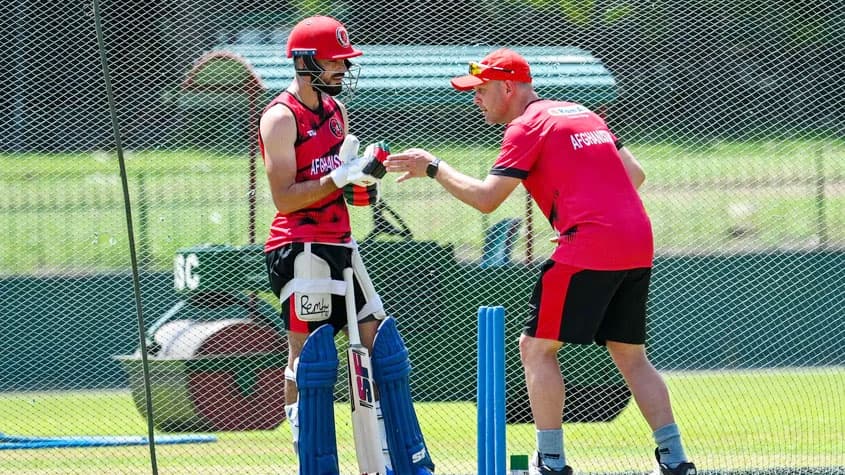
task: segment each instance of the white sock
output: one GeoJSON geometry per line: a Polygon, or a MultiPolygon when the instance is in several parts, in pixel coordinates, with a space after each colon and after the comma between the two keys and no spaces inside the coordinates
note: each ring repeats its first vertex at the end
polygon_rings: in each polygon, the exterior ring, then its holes
{"type": "Polygon", "coordinates": [[[298,402],[289,405],[285,405],[285,413],[291,429],[291,433],[294,450],[298,454],[299,427],[298,412],[298,402]]]}
{"type": "Polygon", "coordinates": [[[388,446],[387,441],[386,432],[380,401],[375,401],[375,405],[378,423],[381,442],[383,455],[385,462],[387,468],[392,470],[392,465],[390,459],[390,455],[388,446]]]}
{"type": "MultiPolygon", "coordinates": [[[[291,429],[292,441],[295,453],[298,455],[299,425],[298,412],[298,399],[295,403],[285,405],[285,413],[291,429]]],[[[288,380],[294,384],[296,383],[296,370],[298,366],[299,358],[295,358],[293,366],[293,369],[286,367],[284,373],[286,384],[288,380]]]]}
{"type": "Polygon", "coordinates": [[[536,430],[536,434],[538,451],[543,462],[550,468],[554,470],[562,470],[566,464],[563,442],[563,432],[561,428],[557,430],[536,430]]]}

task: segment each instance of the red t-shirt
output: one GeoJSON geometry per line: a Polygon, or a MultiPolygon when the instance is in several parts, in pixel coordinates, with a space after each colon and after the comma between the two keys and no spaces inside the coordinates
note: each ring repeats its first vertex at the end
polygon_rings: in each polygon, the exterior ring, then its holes
{"type": "Polygon", "coordinates": [[[556,262],[593,270],[618,270],[652,266],[653,257],[653,239],[650,221],[638,194],[627,174],[616,146],[617,140],[600,117],[579,104],[546,100],[539,100],[530,104],[524,113],[506,127],[500,153],[490,174],[519,178],[559,236],[559,242],[551,257],[556,262]]]}
{"type": "MultiPolygon", "coordinates": [[[[292,111],[297,123],[297,136],[295,144],[296,168],[295,182],[299,182],[318,179],[340,166],[339,150],[344,138],[344,123],[340,108],[331,96],[321,94],[321,106],[317,111],[313,111],[304,105],[293,95],[285,91],[268,104],[264,111],[280,103],[292,111]]],[[[288,214],[276,213],[271,225],[269,236],[265,244],[265,252],[292,242],[348,243],[351,239],[351,232],[349,214],[341,190],[337,190],[322,199],[306,207],[288,214]]],[[[259,133],[259,146],[263,157],[266,161],[263,141],[259,133]]]]}

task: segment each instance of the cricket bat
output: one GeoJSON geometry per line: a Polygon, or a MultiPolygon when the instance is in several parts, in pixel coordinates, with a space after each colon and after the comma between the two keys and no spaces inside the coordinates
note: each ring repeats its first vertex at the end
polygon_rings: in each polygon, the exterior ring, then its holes
{"type": "Polygon", "coordinates": [[[369,350],[361,344],[358,326],[353,283],[353,271],[350,267],[343,270],[344,280],[346,284],[345,300],[349,341],[348,358],[349,388],[351,407],[351,417],[358,465],[360,474],[382,474],[385,470],[385,463],[382,451],[375,404],[375,390],[372,366],[369,350]]]}

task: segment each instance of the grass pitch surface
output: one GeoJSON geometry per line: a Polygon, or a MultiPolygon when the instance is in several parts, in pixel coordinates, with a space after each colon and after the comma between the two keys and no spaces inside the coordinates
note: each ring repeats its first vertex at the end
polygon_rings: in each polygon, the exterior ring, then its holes
{"type": "MultiPolygon", "coordinates": [[[[665,374],[687,449],[703,473],[745,474],[756,473],[845,473],[845,367],[805,369],[763,369],[752,371],[690,372],[665,374]]],[[[10,393],[0,394],[0,432],[17,435],[146,435],[146,427],[126,391],[91,392],[10,393]]],[[[219,442],[207,444],[157,446],[159,474],[296,474],[296,467],[287,424],[272,431],[218,432],[219,442]]],[[[641,473],[651,469],[653,444],[647,427],[633,402],[612,422],[566,424],[565,433],[568,462],[582,473],[641,473]]],[[[34,450],[0,450],[0,473],[24,475],[69,474],[151,474],[148,447],[132,447],[34,450]]],[[[417,403],[418,414],[439,474],[472,474],[476,472],[476,430],[475,407],[473,402],[417,403]]],[[[337,403],[335,410],[341,474],[355,474],[354,451],[347,403],[337,403]]],[[[507,439],[510,454],[528,454],[534,449],[534,429],[530,424],[508,425],[507,439]]]]}

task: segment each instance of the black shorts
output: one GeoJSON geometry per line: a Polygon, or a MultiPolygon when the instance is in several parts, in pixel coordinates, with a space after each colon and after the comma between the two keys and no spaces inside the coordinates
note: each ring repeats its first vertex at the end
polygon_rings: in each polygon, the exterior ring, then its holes
{"type": "Polygon", "coordinates": [[[329,278],[337,286],[343,282],[343,269],[351,267],[354,271],[354,288],[356,308],[359,322],[370,321],[377,317],[383,319],[383,309],[380,298],[375,292],[356,248],[339,245],[312,243],[290,243],[265,253],[265,261],[272,292],[280,299],[281,315],[286,330],[305,333],[310,333],[324,324],[331,324],[336,335],[347,323],[344,294],[333,293],[301,291],[282,296],[282,292],[295,277],[295,260],[309,249],[312,255],[328,264],[329,278]],[[306,317],[307,309],[314,307],[316,313],[325,308],[325,318],[315,319],[306,317]],[[301,300],[311,297],[307,306],[301,300]],[[362,311],[368,312],[361,316],[362,311]],[[300,309],[299,315],[296,308],[300,309]]]}
{"type": "Polygon", "coordinates": [[[564,343],[605,345],[607,340],[633,344],[645,344],[646,308],[650,278],[651,268],[641,268],[625,270],[603,271],[578,268],[549,260],[544,265],[539,279],[534,289],[529,306],[529,314],[523,333],[529,336],[560,341],[564,343]]]}

